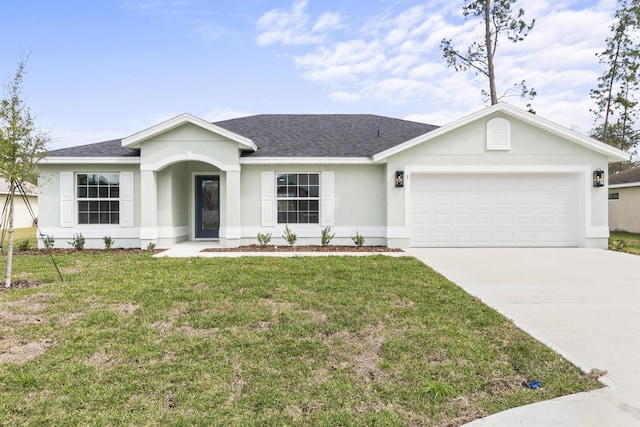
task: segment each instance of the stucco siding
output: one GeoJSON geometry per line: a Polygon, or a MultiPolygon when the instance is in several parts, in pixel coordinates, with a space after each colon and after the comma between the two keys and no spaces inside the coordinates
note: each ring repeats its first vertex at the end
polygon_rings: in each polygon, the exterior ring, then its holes
{"type": "Polygon", "coordinates": [[[188,208],[190,189],[187,168],[185,163],[180,163],[168,167],[159,172],[157,181],[158,189],[158,227],[184,226],[188,226],[188,208]]]}
{"type": "MultiPolygon", "coordinates": [[[[504,171],[504,173],[517,173],[520,168],[524,171],[540,173],[571,173],[579,175],[581,204],[583,208],[582,229],[582,245],[600,247],[606,244],[608,233],[607,192],[604,187],[597,188],[591,187],[591,172],[596,169],[608,170],[608,162],[607,157],[537,127],[531,126],[511,117],[494,114],[463,126],[401,152],[388,158],[386,182],[392,184],[396,169],[404,170],[407,183],[411,180],[411,171],[438,169],[450,173],[465,173],[465,167],[469,171],[504,171]],[[486,123],[494,117],[505,117],[511,124],[511,149],[502,151],[489,151],[486,147],[486,123]]],[[[406,246],[409,236],[406,221],[405,203],[406,191],[389,185],[387,195],[389,202],[387,213],[392,241],[391,246],[406,246]]]]}
{"type": "Polygon", "coordinates": [[[614,200],[609,200],[609,226],[611,230],[618,230],[636,233],[640,233],[640,185],[634,187],[616,188],[609,189],[609,193],[618,193],[618,199],[614,200]]]}
{"type": "MultiPolygon", "coordinates": [[[[286,224],[277,224],[272,227],[261,227],[261,172],[320,172],[335,172],[335,224],[331,227],[336,236],[331,244],[353,244],[351,237],[357,232],[365,237],[365,244],[385,244],[386,211],[384,165],[242,165],[241,197],[242,212],[241,217],[243,243],[257,243],[256,239],[257,233],[271,233],[273,242],[285,243],[281,237],[286,224]]],[[[321,231],[324,227],[319,224],[290,224],[289,228],[296,232],[301,243],[319,244],[321,231]]]]}
{"type": "Polygon", "coordinates": [[[74,234],[81,233],[86,238],[86,248],[104,248],[103,238],[108,235],[115,240],[114,247],[139,247],[140,207],[140,176],[138,165],[114,164],[103,165],[87,164],[62,165],[58,164],[41,164],[38,182],[38,197],[39,211],[48,213],[39,217],[39,229],[44,234],[55,238],[55,247],[70,247],[67,243],[73,238],[74,234]],[[60,172],[74,172],[74,190],[76,184],[75,173],[108,173],[133,172],[133,203],[134,207],[132,227],[122,227],[118,225],[100,224],[78,224],[76,195],[74,191],[73,206],[73,227],[60,227],[61,198],[60,177],[60,172]]]}
{"type": "Polygon", "coordinates": [[[188,160],[190,156],[200,156],[201,158],[194,157],[194,161],[208,158],[216,162],[218,166],[237,166],[239,158],[239,151],[237,142],[232,141],[191,124],[186,124],[141,143],[141,162],[142,168],[160,166],[160,168],[166,166],[166,162],[171,162],[174,158],[176,163],[181,161],[188,160]]]}

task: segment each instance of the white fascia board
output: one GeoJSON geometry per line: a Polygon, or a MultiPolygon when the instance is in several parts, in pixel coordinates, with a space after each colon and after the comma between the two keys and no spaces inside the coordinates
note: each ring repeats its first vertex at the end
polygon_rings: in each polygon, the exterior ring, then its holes
{"type": "Polygon", "coordinates": [[[140,164],[140,157],[47,157],[40,161],[41,164],[140,164]]]}
{"type": "Polygon", "coordinates": [[[407,149],[432,139],[463,126],[474,121],[492,114],[498,112],[517,118],[533,126],[535,126],[604,155],[606,155],[610,163],[630,160],[631,154],[581,134],[524,110],[503,102],[494,105],[462,118],[412,139],[401,144],[376,154],[372,157],[374,162],[378,162],[407,149]]]}
{"type": "Polygon", "coordinates": [[[176,128],[185,124],[189,123],[230,139],[241,145],[241,148],[248,149],[252,151],[257,151],[257,147],[252,140],[211,123],[190,114],[184,113],[159,124],[151,127],[122,139],[122,147],[139,148],[139,144],[144,141],[160,134],[176,128]]]}
{"type": "Polygon", "coordinates": [[[614,184],[607,185],[609,189],[625,188],[636,187],[640,187],[640,182],[634,182],[634,183],[614,184]]]}
{"type": "Polygon", "coordinates": [[[240,164],[272,165],[273,164],[354,164],[374,164],[371,158],[365,157],[316,157],[318,158],[310,157],[269,157],[247,158],[240,157],[240,164]]]}

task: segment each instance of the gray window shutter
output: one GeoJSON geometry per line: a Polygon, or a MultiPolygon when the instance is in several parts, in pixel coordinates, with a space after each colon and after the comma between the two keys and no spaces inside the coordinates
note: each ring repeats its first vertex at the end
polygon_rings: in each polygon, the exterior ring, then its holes
{"type": "Polygon", "coordinates": [[[321,226],[335,226],[335,172],[331,171],[323,171],[321,175],[321,226]]]}
{"type": "Polygon", "coordinates": [[[60,227],[65,228],[74,227],[74,205],[73,207],[74,199],[74,172],[60,172],[60,227]]]}
{"type": "Polygon", "coordinates": [[[134,185],[133,172],[121,172],[120,175],[120,216],[120,227],[134,227],[134,185]]]}
{"type": "Polygon", "coordinates": [[[264,227],[270,227],[275,226],[275,172],[262,172],[261,177],[261,225],[264,227]]]}

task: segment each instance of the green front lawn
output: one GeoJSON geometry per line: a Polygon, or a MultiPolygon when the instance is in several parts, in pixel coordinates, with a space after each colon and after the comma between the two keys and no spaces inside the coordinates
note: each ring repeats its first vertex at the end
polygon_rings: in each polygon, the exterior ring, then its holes
{"type": "Polygon", "coordinates": [[[593,375],[584,375],[558,355],[519,330],[506,319],[413,258],[367,257],[318,257],[214,259],[153,259],[150,255],[79,253],[55,256],[66,282],[59,282],[49,256],[20,255],[14,259],[14,280],[41,280],[44,286],[0,292],[0,425],[214,425],[412,425],[453,426],[512,407],[600,387],[593,375]],[[530,381],[541,381],[542,389],[526,388],[530,381]]]}
{"type": "Polygon", "coordinates": [[[610,236],[609,242],[609,246],[611,249],[618,250],[638,255],[640,255],[640,234],[620,231],[611,231],[610,236]]]}
{"type": "MultiPolygon", "coordinates": [[[[21,244],[30,248],[37,248],[36,227],[31,227],[27,228],[18,228],[14,229],[14,247],[16,251],[21,244]]],[[[5,233],[3,245],[3,249],[5,249],[5,253],[8,246],[8,230],[2,230],[3,233],[5,233]]]]}

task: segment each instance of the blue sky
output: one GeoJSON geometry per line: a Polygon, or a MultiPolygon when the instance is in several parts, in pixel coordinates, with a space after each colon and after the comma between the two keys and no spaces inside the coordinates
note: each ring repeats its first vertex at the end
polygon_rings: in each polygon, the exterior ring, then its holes
{"type": "MultiPolygon", "coordinates": [[[[442,125],[485,107],[480,91],[486,81],[473,75],[448,69],[439,49],[441,38],[453,38],[455,46],[464,47],[480,34],[480,21],[461,19],[462,0],[132,0],[2,0],[0,7],[3,24],[0,28],[0,78],[4,83],[12,78],[21,49],[30,53],[24,87],[27,101],[41,128],[51,133],[54,148],[124,137],[186,111],[211,121],[262,113],[370,113],[442,125]]],[[[524,79],[539,92],[532,105],[539,115],[587,134],[593,123],[589,93],[603,69],[594,54],[603,50],[616,7],[616,0],[544,0],[518,3],[537,24],[524,42],[512,45],[505,42],[499,46],[497,67],[499,92],[524,79]]],[[[504,98],[508,102],[524,107],[520,98],[504,98]]]]}

